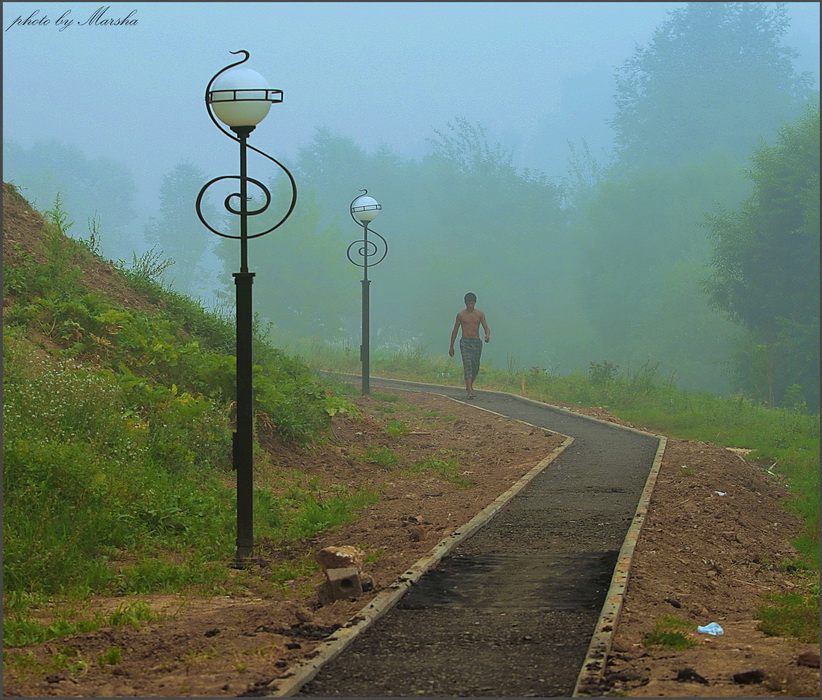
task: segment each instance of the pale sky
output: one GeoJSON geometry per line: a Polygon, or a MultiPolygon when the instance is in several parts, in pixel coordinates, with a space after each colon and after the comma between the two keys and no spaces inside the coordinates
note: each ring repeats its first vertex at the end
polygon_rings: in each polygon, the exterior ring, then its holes
{"type": "MultiPolygon", "coordinates": [[[[565,167],[531,148],[540,125],[560,111],[581,130],[604,124],[613,106],[612,74],[681,3],[647,2],[502,3],[398,2],[356,3],[339,2],[89,3],[3,3],[3,48],[4,138],[28,146],[39,140],[55,140],[80,147],[90,158],[109,157],[130,168],[140,186],[139,202],[153,202],[163,174],[185,158],[218,175],[233,164],[235,145],[217,131],[207,116],[203,98],[206,84],[217,71],[236,60],[229,52],[245,48],[252,56],[246,65],[265,76],[272,88],[284,90],[284,97],[253,136],[266,151],[285,162],[311,141],[317,127],[326,127],[371,149],[383,142],[404,158],[421,154],[433,132],[459,116],[486,126],[490,138],[514,149],[517,164],[552,173],[565,167]],[[90,21],[98,7],[107,9],[99,19],[129,22],[118,26],[90,21]],[[586,96],[575,121],[573,111],[581,93],[586,96]]],[[[799,68],[813,71],[819,85],[819,3],[788,3],[793,21],[787,42],[802,52],[799,68]]],[[[586,134],[557,134],[558,144],[586,134]]]]}

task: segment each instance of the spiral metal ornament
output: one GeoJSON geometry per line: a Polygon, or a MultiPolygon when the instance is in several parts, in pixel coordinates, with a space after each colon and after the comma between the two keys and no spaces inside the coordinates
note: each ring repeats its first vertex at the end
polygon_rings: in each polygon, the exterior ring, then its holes
{"type": "MultiPolygon", "coordinates": [[[[291,192],[290,204],[285,214],[272,226],[264,231],[249,235],[234,235],[222,232],[213,226],[206,220],[202,210],[202,203],[208,189],[220,181],[231,180],[242,181],[241,175],[220,176],[213,179],[204,185],[196,199],[196,211],[202,224],[213,233],[224,238],[243,240],[255,238],[271,233],[287,220],[296,206],[297,196],[296,182],[290,171],[282,163],[263,151],[247,143],[247,136],[253,126],[242,138],[230,132],[215,118],[209,97],[212,86],[218,77],[227,71],[247,61],[250,56],[248,51],[242,50],[229,53],[235,54],[244,54],[244,58],[223,68],[211,78],[206,88],[205,95],[206,109],[212,121],[222,133],[240,144],[241,149],[250,149],[271,161],[285,173],[289,181],[291,192]]],[[[272,201],[272,195],[267,186],[257,179],[245,177],[246,183],[254,185],[263,196],[264,203],[257,208],[245,211],[246,216],[257,216],[267,211],[272,201]]],[[[224,208],[231,214],[240,216],[242,212],[239,206],[232,206],[232,200],[236,199],[241,206],[242,193],[235,192],[224,198],[224,208]]],[[[282,101],[282,91],[269,89],[266,93],[278,93],[280,98],[271,101],[282,101]]]]}
{"type": "Polygon", "coordinates": [[[359,267],[370,267],[378,264],[386,257],[388,250],[388,245],[386,239],[380,234],[365,223],[361,222],[354,216],[353,209],[354,202],[362,196],[367,194],[367,190],[361,189],[362,195],[359,195],[352,200],[349,210],[352,218],[355,222],[363,228],[364,235],[363,239],[359,239],[352,242],[348,247],[346,253],[350,262],[359,267]],[[373,234],[379,239],[378,243],[367,238],[368,234],[373,234]],[[358,255],[362,260],[355,259],[354,255],[358,255]]]}

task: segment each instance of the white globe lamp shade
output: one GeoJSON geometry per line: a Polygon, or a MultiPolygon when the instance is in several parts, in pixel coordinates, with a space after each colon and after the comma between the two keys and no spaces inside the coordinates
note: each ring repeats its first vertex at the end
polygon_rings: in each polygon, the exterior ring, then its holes
{"type": "Polygon", "coordinates": [[[235,67],[218,76],[209,92],[209,101],[216,117],[230,127],[255,126],[266,117],[273,101],[279,101],[274,95],[280,91],[273,91],[265,79],[256,71],[243,67],[235,67]]]}
{"type": "Polygon", "coordinates": [[[351,210],[354,216],[361,222],[366,223],[372,221],[378,214],[382,207],[375,199],[366,195],[364,195],[357,198],[351,205],[351,210]]]}

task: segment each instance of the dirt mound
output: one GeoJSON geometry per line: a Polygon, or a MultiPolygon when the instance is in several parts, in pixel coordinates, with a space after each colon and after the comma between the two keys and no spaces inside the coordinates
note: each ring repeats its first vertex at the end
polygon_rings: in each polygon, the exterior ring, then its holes
{"type": "MultiPolygon", "coordinates": [[[[99,294],[124,307],[140,310],[156,310],[156,306],[130,288],[120,273],[116,270],[112,261],[106,261],[93,256],[73,239],[62,237],[53,240],[51,226],[41,214],[31,206],[12,184],[3,182],[3,241],[2,246],[4,263],[13,266],[29,263],[44,265],[47,260],[47,252],[51,245],[57,245],[70,254],[69,264],[81,268],[80,283],[91,292],[99,294]]],[[[13,302],[12,298],[4,300],[4,307],[13,302]]]]}

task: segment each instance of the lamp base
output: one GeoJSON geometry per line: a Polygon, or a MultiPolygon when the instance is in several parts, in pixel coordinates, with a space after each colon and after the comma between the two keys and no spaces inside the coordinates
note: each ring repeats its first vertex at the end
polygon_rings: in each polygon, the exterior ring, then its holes
{"type": "Polygon", "coordinates": [[[250,134],[256,127],[254,126],[232,126],[228,127],[237,134],[241,138],[247,138],[250,134]]]}

